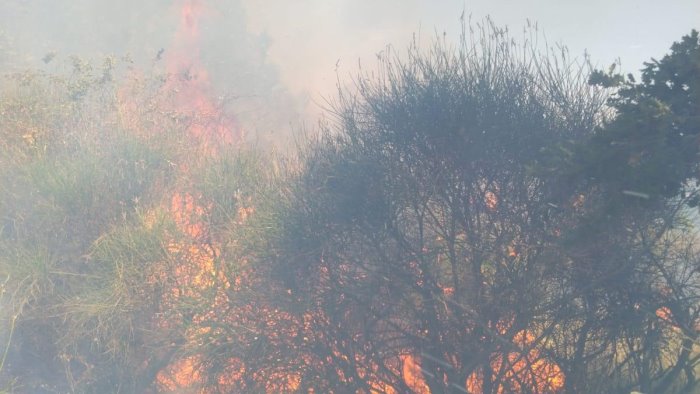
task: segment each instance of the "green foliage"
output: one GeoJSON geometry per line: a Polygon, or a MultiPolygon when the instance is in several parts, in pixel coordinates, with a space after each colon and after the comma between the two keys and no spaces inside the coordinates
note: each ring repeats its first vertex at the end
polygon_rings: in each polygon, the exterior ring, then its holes
{"type": "MultiPolygon", "coordinates": [[[[168,238],[176,237],[178,233],[168,229],[163,214],[153,213],[174,182],[175,169],[182,147],[177,140],[177,128],[170,135],[133,131],[132,126],[116,121],[121,109],[110,79],[111,65],[97,70],[76,62],[72,76],[65,77],[26,73],[7,78],[0,101],[3,139],[0,157],[0,276],[4,282],[3,293],[2,327],[13,327],[13,334],[3,344],[10,356],[0,372],[31,390],[43,384],[57,385],[58,390],[103,392],[116,390],[137,391],[142,377],[134,373],[134,365],[148,363],[139,347],[144,345],[143,335],[154,327],[152,317],[158,310],[156,297],[164,283],[154,283],[154,270],[166,261],[164,253],[168,238]],[[54,371],[43,376],[42,368],[54,371]]],[[[145,382],[152,383],[152,375],[145,382]]]]}
{"type": "Polygon", "coordinates": [[[584,147],[581,155],[582,175],[615,189],[619,200],[623,190],[637,191],[648,195],[655,199],[673,197],[684,191],[687,186],[686,181],[697,176],[698,137],[700,133],[700,117],[698,111],[700,101],[700,39],[695,30],[671,46],[671,52],[659,61],[652,59],[642,70],[641,82],[637,83],[631,75],[625,78],[610,71],[606,74],[599,72],[594,74],[589,82],[606,87],[617,87],[617,92],[608,103],[618,112],[613,121],[601,128],[589,146],[584,147]]]}
{"type": "Polygon", "coordinates": [[[162,211],[146,216],[141,215],[132,223],[125,223],[103,235],[92,245],[81,272],[68,275],[57,295],[60,299],[59,308],[63,321],[60,327],[58,343],[69,365],[78,361],[91,369],[90,373],[80,377],[81,389],[95,392],[119,387],[125,391],[138,390],[151,385],[154,378],[153,364],[165,363],[156,345],[168,337],[158,338],[154,332],[158,323],[155,317],[163,312],[159,295],[168,291],[167,282],[159,279],[169,257],[164,240],[176,233],[175,225],[162,211]],[[143,346],[152,347],[152,353],[143,353],[143,346]],[[149,366],[140,371],[133,368],[137,365],[149,366]]]}
{"type": "Polygon", "coordinates": [[[574,145],[571,154],[559,155],[563,193],[580,194],[576,222],[563,234],[564,244],[576,269],[570,279],[584,306],[596,311],[581,335],[599,335],[604,332],[602,343],[615,343],[614,335],[626,336],[629,345],[616,349],[620,362],[610,376],[615,385],[605,389],[624,390],[637,387],[640,391],[686,392],[696,385],[695,371],[697,362],[690,356],[698,337],[694,330],[679,329],[675,333],[659,324],[658,308],[668,308],[674,318],[664,321],[680,327],[697,325],[698,306],[694,299],[699,279],[688,271],[697,263],[696,236],[680,237],[680,233],[697,234],[689,207],[697,206],[698,137],[700,130],[698,114],[698,86],[700,82],[700,45],[697,30],[671,46],[671,54],[645,64],[640,83],[630,75],[626,77],[614,73],[614,66],[607,72],[595,71],[588,80],[591,84],[614,89],[608,103],[615,116],[597,128],[593,136],[574,145]]]}

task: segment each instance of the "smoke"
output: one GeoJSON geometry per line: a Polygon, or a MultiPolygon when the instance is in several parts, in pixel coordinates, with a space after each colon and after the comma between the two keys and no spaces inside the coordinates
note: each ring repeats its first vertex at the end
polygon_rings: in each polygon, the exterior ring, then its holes
{"type": "Polygon", "coordinates": [[[267,61],[268,38],[263,33],[250,33],[247,24],[246,14],[239,1],[207,0],[196,1],[196,36],[186,37],[181,32],[181,12],[186,0],[121,1],[101,0],[76,0],[61,2],[46,0],[29,1],[5,0],[0,18],[0,72],[10,72],[32,67],[53,72],[66,71],[69,57],[77,56],[83,59],[99,62],[106,56],[128,57],[136,70],[173,73],[180,72],[188,55],[194,61],[200,74],[206,72],[212,98],[236,119],[248,137],[265,143],[272,142],[285,143],[290,131],[301,124],[305,99],[293,96],[279,80],[277,67],[267,61]]]}
{"type": "MultiPolygon", "coordinates": [[[[563,2],[556,0],[504,1],[346,0],[200,0],[199,51],[202,66],[208,70],[216,96],[238,120],[248,135],[256,139],[286,141],[284,137],[303,123],[313,123],[322,110],[325,98],[334,96],[338,77],[344,81],[357,73],[358,58],[371,69],[376,55],[390,43],[400,51],[412,40],[414,33],[426,41],[445,34],[448,41],[457,42],[460,30],[460,16],[463,11],[476,22],[490,14],[498,26],[508,25],[516,37],[528,19],[537,22],[550,44],[563,43],[569,46],[573,55],[581,57],[586,50],[591,54],[595,64],[605,67],[620,57],[625,72],[635,72],[647,58],[665,53],[670,43],[690,31],[700,19],[700,3],[693,0],[679,0],[671,7],[654,0],[563,2]]],[[[71,54],[94,60],[107,55],[129,55],[140,69],[164,68],[163,60],[173,51],[183,0],[76,0],[64,1],[42,0],[3,0],[0,6],[0,68],[4,71],[27,67],[53,68],[71,54]]]]}

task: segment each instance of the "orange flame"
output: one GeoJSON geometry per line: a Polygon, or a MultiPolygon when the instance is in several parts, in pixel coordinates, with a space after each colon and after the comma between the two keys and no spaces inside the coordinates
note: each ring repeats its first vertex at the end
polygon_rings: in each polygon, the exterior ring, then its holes
{"type": "Polygon", "coordinates": [[[530,332],[523,330],[516,334],[512,343],[524,350],[508,352],[505,356],[500,353],[492,354],[490,364],[491,376],[487,376],[481,368],[477,370],[469,376],[466,382],[467,389],[473,393],[482,393],[487,378],[493,383],[497,393],[531,392],[554,393],[560,392],[564,389],[565,378],[561,368],[555,363],[542,356],[539,350],[531,346],[536,337],[530,332]],[[496,382],[497,376],[502,374],[501,378],[496,382]]]}
{"type": "MultiPolygon", "coordinates": [[[[240,141],[240,130],[233,116],[223,111],[221,106],[214,101],[208,72],[201,62],[199,49],[200,35],[199,22],[205,10],[203,0],[185,0],[180,9],[180,23],[171,48],[165,58],[169,75],[163,88],[172,98],[170,111],[177,117],[187,121],[186,125],[193,144],[204,147],[206,152],[214,155],[220,146],[240,141]]],[[[171,273],[177,286],[168,294],[164,294],[163,305],[173,305],[180,297],[196,297],[199,290],[214,289],[217,295],[209,310],[193,318],[194,327],[189,334],[193,338],[203,332],[196,327],[199,321],[210,318],[227,303],[225,291],[230,285],[225,277],[215,268],[215,258],[219,253],[218,248],[212,240],[204,241],[208,233],[203,216],[211,207],[202,204],[198,196],[187,193],[176,193],[172,198],[170,211],[179,229],[190,240],[186,241],[173,241],[168,247],[169,252],[176,256],[179,264],[171,273]]],[[[203,387],[203,376],[198,370],[199,359],[194,355],[183,359],[175,360],[158,374],[157,381],[162,391],[173,391],[184,390],[203,393],[207,392],[203,387]]],[[[231,378],[241,374],[245,367],[238,363],[232,370],[231,378]]],[[[225,379],[220,383],[233,384],[230,379],[225,379]]],[[[187,167],[181,167],[180,171],[188,171],[187,167]]],[[[245,210],[245,215],[250,214],[252,210],[245,210]]],[[[170,323],[161,321],[162,326],[170,323]]]]}
{"type": "Polygon", "coordinates": [[[199,23],[206,9],[202,0],[188,0],[183,3],[180,13],[180,25],[175,36],[175,41],[172,48],[166,56],[167,70],[171,77],[169,81],[168,88],[175,93],[175,110],[180,114],[189,116],[189,129],[193,136],[202,138],[208,142],[212,142],[229,144],[240,140],[240,130],[233,116],[224,112],[219,104],[212,100],[213,93],[208,72],[201,61],[200,52],[200,36],[199,23]]]}

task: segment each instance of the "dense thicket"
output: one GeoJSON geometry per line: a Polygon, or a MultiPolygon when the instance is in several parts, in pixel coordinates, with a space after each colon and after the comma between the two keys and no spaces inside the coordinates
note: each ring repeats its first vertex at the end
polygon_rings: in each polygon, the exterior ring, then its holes
{"type": "Polygon", "coordinates": [[[405,58],[384,57],[376,74],[361,75],[352,89],[342,89],[333,109],[335,121],[303,157],[301,169],[282,219],[283,231],[276,242],[271,275],[281,284],[278,306],[305,323],[304,342],[291,347],[303,362],[293,367],[303,389],[340,392],[447,392],[466,389],[477,392],[548,392],[687,391],[695,388],[698,282],[694,203],[696,199],[697,127],[698,40],[695,32],[673,47],[670,55],[645,67],[641,84],[630,80],[608,91],[625,78],[587,70],[566,57],[541,56],[534,47],[516,45],[501,30],[488,26],[453,49],[440,43],[426,52],[412,47],[405,58]]]}

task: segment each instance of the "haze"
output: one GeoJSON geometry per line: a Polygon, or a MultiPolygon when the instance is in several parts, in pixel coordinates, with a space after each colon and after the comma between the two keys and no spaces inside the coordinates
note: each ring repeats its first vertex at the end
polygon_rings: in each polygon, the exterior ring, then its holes
{"type": "MultiPolygon", "coordinates": [[[[306,124],[313,124],[322,111],[325,98],[333,96],[338,77],[346,81],[356,73],[359,59],[371,70],[375,55],[391,44],[400,51],[408,45],[415,33],[425,40],[444,33],[448,41],[458,41],[462,11],[476,23],[489,15],[498,26],[508,26],[516,38],[528,20],[536,23],[550,45],[562,43],[568,46],[572,54],[580,58],[588,51],[594,64],[604,67],[619,59],[625,72],[636,72],[649,56],[662,56],[672,42],[688,32],[700,18],[700,3],[693,0],[676,0],[669,3],[649,0],[594,1],[470,1],[452,0],[436,1],[302,0],[298,1],[276,0],[202,0],[203,13],[201,45],[203,62],[212,75],[214,85],[221,94],[234,98],[230,105],[247,129],[274,139],[306,124]]],[[[130,55],[141,68],[154,66],[159,51],[172,49],[181,1],[89,0],[54,1],[46,0],[3,0],[0,10],[0,67],[20,70],[24,66],[53,68],[71,54],[93,59],[108,55],[130,55]],[[56,60],[45,65],[46,54],[56,54],[56,60]]]]}
{"type": "Polygon", "coordinates": [[[0,394],[111,393],[364,393],[368,394],[507,393],[700,393],[700,31],[700,1],[655,1],[181,0],[0,0],[0,394]]]}

